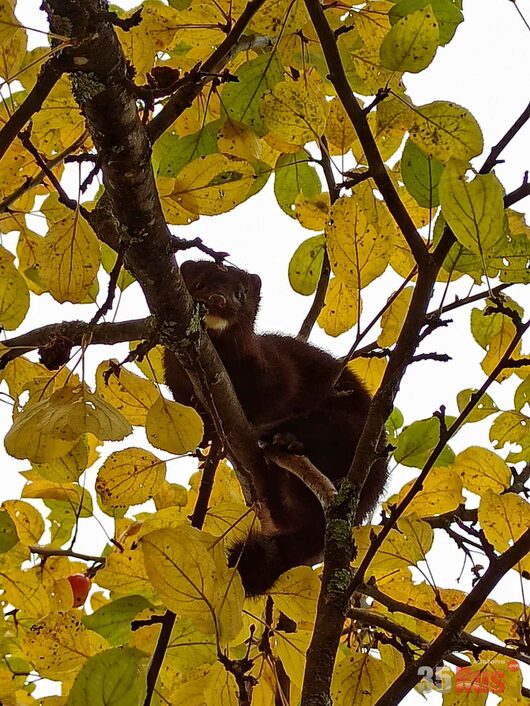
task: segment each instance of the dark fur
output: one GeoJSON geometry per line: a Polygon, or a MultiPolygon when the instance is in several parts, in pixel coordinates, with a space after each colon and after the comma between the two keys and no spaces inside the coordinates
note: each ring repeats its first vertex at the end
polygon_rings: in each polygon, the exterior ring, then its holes
{"type": "MultiPolygon", "coordinates": [[[[336,485],[347,475],[366,416],[370,399],[362,384],[350,370],[344,370],[333,388],[340,362],[320,349],[294,338],[273,334],[255,335],[253,328],[259,304],[261,282],[257,276],[232,267],[218,267],[214,263],[189,261],[182,264],[181,271],[192,296],[205,304],[209,314],[229,321],[225,330],[208,329],[211,338],[229,374],[237,395],[248,418],[260,431],[261,437],[270,440],[277,436],[294,437],[312,463],[336,485]]],[[[232,547],[229,563],[238,566],[247,594],[253,595],[265,592],[283,572],[297,565],[315,563],[321,557],[324,538],[324,516],[319,502],[311,491],[293,474],[272,464],[267,497],[267,506],[278,532],[273,536],[252,534],[245,544],[232,547]]],[[[382,458],[373,465],[361,494],[356,520],[361,523],[373,510],[383,490],[387,477],[387,463],[382,458]]],[[[177,401],[200,408],[186,374],[174,356],[165,351],[166,381],[177,401]]]]}

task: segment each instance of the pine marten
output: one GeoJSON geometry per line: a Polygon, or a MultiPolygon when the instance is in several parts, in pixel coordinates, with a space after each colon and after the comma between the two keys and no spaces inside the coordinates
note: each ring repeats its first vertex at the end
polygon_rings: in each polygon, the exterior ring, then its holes
{"type": "MultiPolygon", "coordinates": [[[[362,384],[350,369],[344,369],[336,381],[341,363],[333,356],[310,344],[292,337],[274,334],[255,334],[254,325],[260,301],[261,279],[240,269],[203,261],[187,261],[182,264],[181,273],[193,299],[206,305],[205,324],[212,341],[227,370],[246,416],[265,440],[280,438],[294,440],[298,449],[337,486],[348,473],[371,399],[362,384]]],[[[322,507],[313,492],[296,476],[270,462],[271,470],[266,491],[266,503],[275,526],[281,529],[273,536],[255,534],[229,551],[229,564],[238,567],[247,595],[261,594],[269,589],[281,573],[297,565],[317,563],[322,557],[325,523],[322,507]]],[[[387,477],[387,462],[383,457],[374,463],[361,493],[356,519],[359,524],[372,512],[384,488],[387,477]]],[[[166,381],[176,401],[196,407],[203,414],[187,375],[172,352],[165,350],[166,381]]]]}

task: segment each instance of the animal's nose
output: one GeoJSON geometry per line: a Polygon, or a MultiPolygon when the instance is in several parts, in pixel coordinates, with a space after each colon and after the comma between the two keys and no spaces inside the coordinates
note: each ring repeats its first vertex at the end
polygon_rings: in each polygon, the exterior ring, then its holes
{"type": "Polygon", "coordinates": [[[209,295],[208,299],[208,303],[218,308],[224,308],[226,305],[226,298],[221,294],[215,293],[209,295]]]}

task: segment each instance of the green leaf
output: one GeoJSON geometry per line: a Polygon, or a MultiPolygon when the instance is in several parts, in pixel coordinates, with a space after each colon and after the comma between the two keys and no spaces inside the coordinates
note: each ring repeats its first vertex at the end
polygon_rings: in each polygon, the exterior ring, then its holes
{"type": "MultiPolygon", "coordinates": [[[[417,421],[408,426],[402,431],[397,440],[397,447],[394,453],[395,460],[404,465],[420,468],[424,465],[440,438],[441,433],[439,419],[433,418],[417,421]]],[[[435,466],[444,466],[449,465],[453,462],[455,455],[449,446],[445,446],[435,461],[435,466]]],[[[454,421],[454,417],[446,417],[446,423],[448,427],[454,421]]]]}
{"type": "Polygon", "coordinates": [[[423,8],[427,5],[431,5],[433,11],[438,23],[439,35],[439,43],[442,47],[451,40],[455,33],[458,26],[464,19],[462,11],[450,0],[398,0],[389,12],[388,16],[392,25],[396,24],[402,18],[419,9],[423,8]]]}
{"type": "Polygon", "coordinates": [[[216,120],[205,125],[196,133],[180,138],[175,135],[163,136],[155,145],[154,149],[160,160],[158,171],[159,176],[176,177],[182,169],[196,158],[218,153],[217,135],[222,121],[216,120]]]}
{"type": "MultiPolygon", "coordinates": [[[[465,421],[470,423],[479,421],[499,411],[499,410],[492,398],[487,394],[483,394],[473,409],[467,417],[465,421]]],[[[470,389],[460,390],[457,396],[457,403],[459,411],[461,413],[471,399],[471,396],[478,390],[470,389]]]]}
{"type": "Polygon", "coordinates": [[[295,153],[283,154],[278,158],[275,169],[275,175],[274,192],[279,205],[286,214],[295,218],[295,202],[297,194],[302,194],[309,198],[314,198],[322,192],[321,183],[315,168],[309,165],[307,155],[303,150],[295,153]]]}
{"type": "Polygon", "coordinates": [[[263,94],[278,83],[283,80],[283,68],[277,52],[261,55],[241,65],[236,72],[237,82],[230,82],[226,83],[221,93],[221,105],[231,119],[241,122],[251,127],[261,136],[265,134],[267,130],[259,109],[263,94]]]}
{"type": "Polygon", "coordinates": [[[8,552],[12,547],[16,545],[18,541],[18,537],[15,524],[11,519],[8,513],[4,510],[0,510],[0,554],[8,552]]]}
{"type": "Polygon", "coordinates": [[[76,678],[68,697],[67,706],[142,706],[146,693],[146,677],[148,661],[148,656],[136,648],[128,647],[121,647],[105,651],[90,658],[84,664],[76,678]]]}
{"type": "Polygon", "coordinates": [[[440,177],[444,168],[442,164],[432,157],[425,155],[419,147],[409,138],[406,143],[401,160],[401,174],[406,188],[420,206],[426,208],[436,208],[439,204],[439,197],[438,188],[440,177]]]}
{"type": "MultiPolygon", "coordinates": [[[[511,333],[513,329],[513,322],[507,314],[495,313],[486,314],[486,309],[480,309],[474,308],[471,313],[471,332],[475,341],[486,351],[492,339],[499,334],[507,327],[511,333]]],[[[503,299],[505,306],[512,308],[522,316],[523,312],[520,306],[509,297],[504,296],[503,299]]],[[[487,299],[486,304],[491,305],[491,300],[487,299]]]]}
{"type": "Polygon", "coordinates": [[[451,159],[441,176],[439,189],[442,212],[449,226],[460,243],[469,250],[479,256],[484,263],[490,253],[495,251],[504,238],[504,189],[495,174],[478,175],[470,182],[466,181],[461,163],[451,159]]]}
{"type": "Polygon", "coordinates": [[[106,639],[112,646],[116,646],[126,643],[129,639],[131,628],[131,623],[137,614],[151,606],[148,600],[141,596],[133,595],[117,599],[103,606],[90,615],[83,616],[82,621],[85,627],[96,632],[106,639]]]}
{"type": "Polygon", "coordinates": [[[389,70],[417,73],[426,68],[432,61],[436,53],[439,43],[439,35],[438,24],[431,5],[427,4],[426,6],[402,17],[390,30],[384,38],[380,48],[380,57],[382,65],[389,70]]]}
{"type": "Polygon", "coordinates": [[[305,295],[311,295],[315,290],[320,276],[325,249],[325,237],[322,235],[318,235],[309,238],[300,244],[293,255],[289,264],[289,280],[293,289],[300,294],[305,295]]]}
{"type": "Polygon", "coordinates": [[[519,385],[515,393],[514,398],[514,403],[516,411],[521,411],[525,404],[530,405],[530,375],[519,385]]]}

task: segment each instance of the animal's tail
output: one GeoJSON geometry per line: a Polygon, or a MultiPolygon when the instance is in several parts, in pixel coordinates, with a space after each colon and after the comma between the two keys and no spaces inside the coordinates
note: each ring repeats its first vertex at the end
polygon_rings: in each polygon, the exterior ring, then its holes
{"type": "Polygon", "coordinates": [[[229,566],[237,566],[246,594],[250,596],[262,594],[271,588],[280,575],[289,569],[299,565],[316,563],[322,551],[322,545],[323,532],[312,537],[308,535],[307,527],[305,530],[282,535],[267,536],[256,533],[251,533],[246,540],[236,543],[229,551],[228,560],[229,566]]]}

